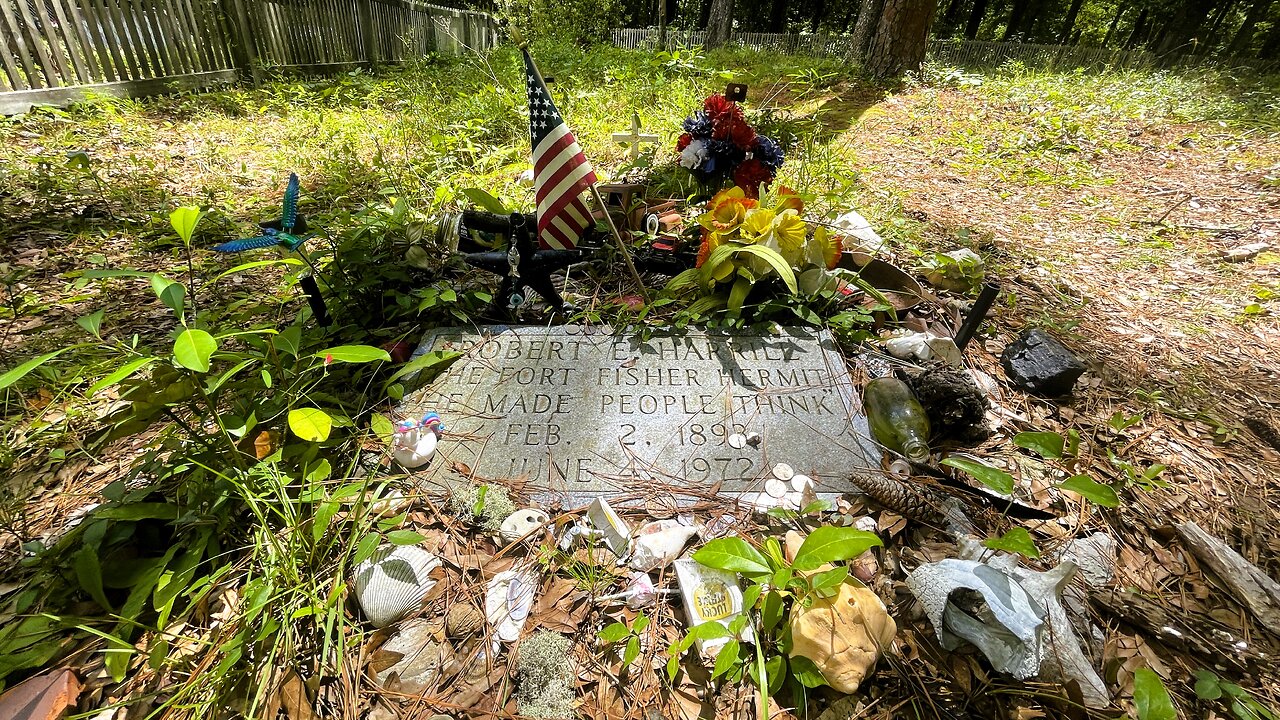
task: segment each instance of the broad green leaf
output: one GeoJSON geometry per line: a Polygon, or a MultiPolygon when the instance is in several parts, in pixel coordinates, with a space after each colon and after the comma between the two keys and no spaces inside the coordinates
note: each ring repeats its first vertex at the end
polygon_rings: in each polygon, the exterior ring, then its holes
{"type": "Polygon", "coordinates": [[[689,637],[693,640],[700,640],[704,642],[710,640],[727,637],[731,634],[729,631],[722,623],[715,621],[710,621],[699,624],[689,631],[689,637]]]}
{"type": "Polygon", "coordinates": [[[332,473],[332,465],[328,460],[322,458],[308,468],[304,476],[308,483],[315,485],[322,483],[328,479],[332,473]]]}
{"type": "Polygon", "coordinates": [[[397,530],[387,533],[386,540],[394,545],[412,545],[420,543],[424,541],[425,537],[418,533],[410,530],[397,530]]]}
{"type": "Polygon", "coordinates": [[[647,614],[640,613],[632,623],[632,628],[635,633],[643,633],[650,623],[650,618],[647,614]]]}
{"type": "Polygon", "coordinates": [[[402,378],[409,376],[406,380],[416,380],[416,374],[424,370],[432,368],[438,365],[442,365],[441,370],[463,355],[455,351],[432,351],[412,359],[397,369],[384,383],[384,392],[393,384],[402,378]]]}
{"type": "Polygon", "coordinates": [[[986,464],[962,458],[948,457],[942,461],[942,465],[947,465],[967,472],[989,488],[1003,495],[1010,495],[1014,487],[1013,477],[1008,473],[986,464]]]}
{"type": "Polygon", "coordinates": [[[692,559],[708,567],[754,575],[771,573],[767,559],[740,537],[728,537],[712,540],[692,555],[692,559]]]}
{"type": "Polygon", "coordinates": [[[1014,527],[998,538],[991,538],[983,542],[984,547],[994,550],[1000,550],[1017,553],[1030,558],[1040,558],[1040,553],[1029,533],[1024,528],[1014,527]]]}
{"type": "Polygon", "coordinates": [[[96,337],[100,337],[100,329],[105,313],[104,309],[100,309],[91,314],[77,319],[76,323],[90,334],[96,337]]]}
{"type": "Polygon", "coordinates": [[[794,272],[781,254],[765,246],[752,244],[734,248],[735,252],[741,252],[755,255],[763,259],[770,264],[792,294],[798,293],[797,281],[794,272]]]}
{"type": "Polygon", "coordinates": [[[273,346],[278,353],[285,354],[293,357],[297,357],[300,351],[302,328],[297,325],[292,325],[273,337],[271,341],[273,346]]]}
{"type": "Polygon", "coordinates": [[[24,377],[38,367],[68,350],[72,348],[65,347],[53,352],[34,358],[23,363],[12,369],[0,376],[0,390],[8,387],[24,377]]]}
{"type": "Polygon", "coordinates": [[[840,566],[824,572],[816,574],[812,579],[812,588],[816,592],[836,587],[842,584],[848,576],[848,568],[844,566],[840,566]]]}
{"type": "Polygon", "coordinates": [[[1059,459],[1063,457],[1065,441],[1061,434],[1050,432],[1023,432],[1016,435],[1013,439],[1014,443],[1019,447],[1031,450],[1043,458],[1050,459],[1059,459]]]}
{"type": "Polygon", "coordinates": [[[626,625],[620,622],[615,622],[602,629],[599,633],[600,640],[606,643],[615,643],[620,641],[628,636],[630,632],[626,625]]]}
{"type": "Polygon", "coordinates": [[[1221,698],[1223,694],[1219,679],[1214,673],[1203,670],[1193,673],[1197,679],[1194,688],[1197,697],[1202,700],[1215,700],[1221,698]]]}
{"type": "Polygon", "coordinates": [[[768,687],[767,690],[769,695],[775,695],[781,690],[786,677],[786,658],[781,655],[774,655],[766,661],[765,666],[768,687]]]}
{"type": "Polygon", "coordinates": [[[374,413],[370,419],[370,426],[375,435],[385,444],[390,445],[394,438],[395,427],[391,420],[381,413],[374,413]]]}
{"type": "Polygon", "coordinates": [[[639,655],[640,651],[640,639],[636,636],[631,636],[627,643],[622,659],[625,667],[632,664],[639,655]]]}
{"type": "Polygon", "coordinates": [[[351,561],[351,566],[357,566],[372,555],[377,548],[380,542],[380,536],[375,533],[370,532],[365,534],[357,544],[355,553],[351,561]]]}
{"type": "Polygon", "coordinates": [[[664,289],[668,292],[672,292],[682,289],[695,286],[698,281],[700,271],[696,268],[691,268],[681,272],[669,280],[664,289]]]}
{"type": "Polygon", "coordinates": [[[215,380],[208,385],[206,391],[209,395],[213,395],[227,382],[237,374],[251,364],[258,361],[256,358],[243,360],[228,370],[215,380]]]}
{"type": "Polygon", "coordinates": [[[102,570],[96,550],[91,547],[84,547],[75,553],[72,558],[72,565],[78,584],[99,606],[108,612],[113,612],[112,604],[107,600],[103,589],[102,570]]]}
{"type": "Polygon", "coordinates": [[[1177,720],[1177,712],[1167,691],[1159,677],[1154,671],[1148,668],[1139,668],[1134,673],[1134,693],[1133,698],[1137,713],[1138,720],[1177,720]]]}
{"type": "Polygon", "coordinates": [[[93,517],[100,519],[108,519],[133,521],[145,519],[175,520],[178,516],[178,507],[172,504],[155,502],[149,503],[144,502],[118,505],[110,505],[98,508],[93,511],[93,517]]]}
{"type": "Polygon", "coordinates": [[[761,623],[763,630],[767,631],[771,630],[779,624],[783,617],[784,606],[783,599],[780,593],[771,591],[765,594],[763,603],[761,609],[761,623]]]}
{"type": "Polygon", "coordinates": [[[755,606],[763,589],[763,585],[752,583],[743,593],[743,608],[749,610],[755,606]]]}
{"type": "Polygon", "coordinates": [[[850,527],[824,526],[816,529],[806,538],[797,552],[792,564],[796,569],[804,571],[813,570],[825,563],[847,560],[859,556],[869,548],[882,545],[882,541],[873,533],[850,527]]]}
{"type": "Polygon", "coordinates": [[[510,212],[503,204],[500,200],[484,190],[477,188],[464,188],[459,191],[473,203],[491,213],[502,215],[506,215],[510,212]]]}
{"type": "Polygon", "coordinates": [[[388,352],[376,347],[365,345],[346,345],[335,347],[315,353],[314,357],[333,362],[364,363],[378,361],[390,361],[390,356],[388,352]]]}
{"type": "Polygon", "coordinates": [[[189,328],[181,333],[175,341],[173,352],[175,360],[180,366],[197,372],[204,373],[209,372],[211,355],[217,350],[217,341],[207,332],[201,329],[189,328]]]}
{"type": "Polygon", "coordinates": [[[93,384],[86,393],[87,397],[91,397],[103,389],[114,385],[129,377],[142,368],[160,359],[156,357],[144,357],[132,360],[93,384]]]}
{"type": "Polygon", "coordinates": [[[170,221],[173,228],[186,246],[190,246],[195,229],[203,215],[199,207],[193,206],[185,206],[175,209],[170,215],[170,221]]]}
{"type": "Polygon", "coordinates": [[[736,639],[730,639],[719,651],[715,663],[712,675],[712,680],[724,675],[730,671],[738,661],[738,657],[740,649],[740,642],[736,639]]]}
{"type": "Polygon", "coordinates": [[[328,439],[333,425],[332,420],[328,414],[316,408],[300,408],[289,411],[287,418],[287,423],[291,431],[301,439],[314,442],[321,442],[328,439]]]}
{"type": "Polygon", "coordinates": [[[318,542],[324,535],[328,529],[331,521],[341,507],[337,501],[330,501],[322,504],[318,507],[312,521],[312,533],[313,541],[318,542]]]}
{"type": "Polygon", "coordinates": [[[296,258],[276,258],[276,259],[252,261],[238,265],[227,270],[214,277],[213,283],[229,275],[255,268],[276,265],[293,265],[302,266],[304,262],[296,258]]]}
{"type": "Polygon", "coordinates": [[[172,310],[180,318],[183,312],[186,289],[182,284],[167,278],[157,272],[151,276],[150,281],[154,292],[164,305],[172,310]]]}
{"type": "Polygon", "coordinates": [[[1108,485],[1097,482],[1087,475],[1076,475],[1064,481],[1059,485],[1060,489],[1068,490],[1076,493],[1096,504],[1107,507],[1119,507],[1119,498],[1114,489],[1108,485]]]}
{"type": "Polygon", "coordinates": [[[794,656],[790,658],[791,673],[801,684],[808,688],[818,688],[828,683],[814,662],[803,656],[794,656]]]}

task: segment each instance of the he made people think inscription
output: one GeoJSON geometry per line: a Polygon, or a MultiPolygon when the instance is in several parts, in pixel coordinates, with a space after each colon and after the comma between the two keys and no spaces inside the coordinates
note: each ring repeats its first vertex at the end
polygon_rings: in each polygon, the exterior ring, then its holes
{"type": "Polygon", "coordinates": [[[755,491],[777,463],[813,478],[820,493],[850,492],[848,475],[878,467],[880,454],[873,444],[846,366],[829,334],[787,327],[778,334],[734,334],[687,331],[641,336],[614,334],[607,328],[492,326],[479,332],[449,327],[430,332],[418,352],[453,350],[464,355],[425,387],[407,396],[400,410],[409,417],[434,409],[443,416],[447,429],[427,474],[461,461],[481,478],[528,477],[536,490],[583,495],[643,491],[647,485],[694,494],[717,483],[729,493],[755,491]]]}

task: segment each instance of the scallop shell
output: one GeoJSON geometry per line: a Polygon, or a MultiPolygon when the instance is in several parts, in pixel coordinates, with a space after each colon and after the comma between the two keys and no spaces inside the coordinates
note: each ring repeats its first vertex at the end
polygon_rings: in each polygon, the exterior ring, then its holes
{"type": "Polygon", "coordinates": [[[515,542],[529,535],[541,527],[550,523],[551,519],[547,512],[534,508],[524,508],[513,513],[502,522],[500,529],[500,536],[503,541],[508,543],[515,542]]]}
{"type": "Polygon", "coordinates": [[[447,637],[459,639],[467,637],[477,632],[483,628],[485,621],[485,616],[478,608],[469,602],[460,602],[453,605],[448,609],[445,620],[445,629],[447,637]]]}
{"type": "Polygon", "coordinates": [[[437,581],[427,578],[430,572],[442,564],[439,559],[422,548],[413,546],[380,545],[371,556],[356,567],[354,574],[355,595],[365,615],[375,627],[383,627],[392,623],[419,607],[422,600],[437,581]]]}
{"type": "Polygon", "coordinates": [[[494,628],[495,641],[513,642],[519,639],[520,633],[531,610],[537,593],[539,578],[536,572],[526,569],[521,570],[508,570],[497,573],[490,582],[486,593],[485,612],[487,620],[494,628]]]}
{"type": "Polygon", "coordinates": [[[393,458],[406,468],[413,469],[420,467],[426,464],[434,453],[437,445],[438,439],[436,432],[431,427],[416,427],[405,431],[396,430],[392,444],[391,451],[393,458]]]}

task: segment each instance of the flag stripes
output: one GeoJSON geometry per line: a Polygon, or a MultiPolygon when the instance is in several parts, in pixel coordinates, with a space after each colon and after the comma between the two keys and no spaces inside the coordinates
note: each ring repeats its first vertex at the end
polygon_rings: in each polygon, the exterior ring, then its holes
{"type": "Polygon", "coordinates": [[[576,247],[583,231],[592,224],[590,211],[580,197],[582,192],[597,182],[593,169],[551,99],[548,91],[526,48],[524,54],[528,90],[530,130],[533,152],[534,184],[537,207],[539,245],[545,249],[567,249],[576,247]]]}

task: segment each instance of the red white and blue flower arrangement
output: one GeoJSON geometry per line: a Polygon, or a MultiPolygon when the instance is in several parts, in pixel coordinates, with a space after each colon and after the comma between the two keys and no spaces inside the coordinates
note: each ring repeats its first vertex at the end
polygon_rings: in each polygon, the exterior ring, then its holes
{"type": "Polygon", "coordinates": [[[678,140],[676,148],[681,154],[680,164],[687,169],[708,189],[713,192],[731,183],[743,189],[748,197],[757,197],[761,184],[769,186],[785,159],[782,149],[773,139],[757,133],[746,121],[741,108],[737,104],[721,95],[712,95],[705,100],[703,110],[695,112],[683,122],[684,133],[678,140]]]}

